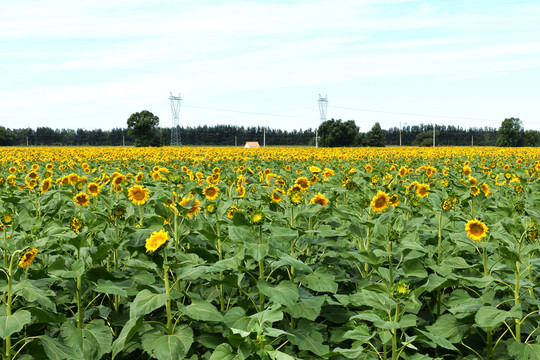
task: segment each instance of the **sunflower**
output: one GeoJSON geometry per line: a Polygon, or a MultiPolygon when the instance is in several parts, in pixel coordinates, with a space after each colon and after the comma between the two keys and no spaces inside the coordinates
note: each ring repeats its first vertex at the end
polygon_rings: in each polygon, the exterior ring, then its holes
{"type": "Polygon", "coordinates": [[[318,204],[323,206],[325,208],[329,201],[328,200],[324,195],[319,192],[319,193],[314,196],[310,201],[309,203],[312,204],[318,204]]]}
{"type": "Polygon", "coordinates": [[[157,232],[153,232],[147,240],[146,238],[146,242],[145,249],[146,247],[146,252],[153,252],[157,250],[159,248],[169,239],[168,234],[167,232],[162,229],[163,230],[161,230],[157,232]]]}
{"type": "Polygon", "coordinates": [[[376,195],[372,198],[370,205],[372,210],[376,212],[380,212],[384,210],[388,207],[389,202],[389,198],[388,194],[384,192],[379,190],[376,195]]]}
{"type": "Polygon", "coordinates": [[[282,197],[285,196],[285,192],[281,189],[275,189],[270,196],[270,197],[274,203],[275,202],[278,203],[282,201],[282,197]]]}
{"type": "Polygon", "coordinates": [[[326,167],[322,173],[324,180],[329,180],[329,177],[335,175],[335,172],[331,169],[327,168],[326,167]]]}
{"type": "Polygon", "coordinates": [[[244,186],[242,185],[241,185],[236,188],[237,196],[241,198],[243,198],[245,196],[246,190],[244,186]]]}
{"type": "Polygon", "coordinates": [[[38,252],[37,248],[32,248],[24,253],[19,262],[19,267],[24,268],[30,266],[33,262],[38,252]]]}
{"type": "Polygon", "coordinates": [[[48,191],[51,187],[52,181],[50,178],[45,178],[41,183],[41,188],[40,186],[41,192],[43,194],[48,191]]]}
{"type": "Polygon", "coordinates": [[[70,227],[73,231],[78,232],[81,228],[83,224],[82,224],[81,220],[74,216],[70,222],[70,227]]]}
{"type": "Polygon", "coordinates": [[[90,203],[90,199],[88,195],[84,192],[79,192],[74,198],[74,202],[78,205],[84,206],[88,206],[90,203]]]}
{"type": "Polygon", "coordinates": [[[299,186],[300,191],[304,191],[308,189],[310,185],[310,183],[307,177],[300,177],[296,179],[294,184],[299,186]]]}
{"type": "Polygon", "coordinates": [[[218,197],[219,193],[219,189],[215,186],[214,185],[210,185],[206,187],[202,192],[206,197],[207,200],[214,200],[218,197]]]}
{"type": "Polygon", "coordinates": [[[93,196],[97,196],[100,192],[101,188],[100,187],[97,183],[93,182],[92,182],[88,185],[87,190],[88,188],[88,193],[93,196]]]}
{"type": "Polygon", "coordinates": [[[442,210],[444,211],[448,211],[451,210],[453,206],[453,202],[449,199],[447,199],[443,202],[442,206],[442,210]]]}
{"type": "Polygon", "coordinates": [[[227,213],[227,215],[231,220],[234,216],[235,212],[242,212],[242,209],[239,208],[234,205],[232,205],[229,209],[227,213]]]}
{"type": "Polygon", "coordinates": [[[489,230],[489,229],[486,224],[476,219],[472,219],[474,220],[469,220],[466,224],[465,229],[468,237],[477,242],[481,241],[484,237],[486,237],[489,230]]]}
{"type": "Polygon", "coordinates": [[[145,204],[149,197],[149,189],[147,189],[142,186],[138,185],[134,185],[134,186],[129,188],[128,191],[128,197],[131,202],[136,205],[141,205],[145,204]]]}
{"type": "Polygon", "coordinates": [[[416,192],[417,196],[421,198],[425,197],[429,195],[430,186],[427,184],[423,184],[423,183],[421,184],[417,184],[416,187],[416,192]]]}
{"type": "MultiPolygon", "coordinates": [[[[194,199],[192,204],[186,215],[187,219],[198,215],[201,210],[201,204],[199,200],[198,199],[194,199]]],[[[184,196],[180,202],[180,206],[184,207],[193,199],[192,197],[184,198],[184,196]]]]}

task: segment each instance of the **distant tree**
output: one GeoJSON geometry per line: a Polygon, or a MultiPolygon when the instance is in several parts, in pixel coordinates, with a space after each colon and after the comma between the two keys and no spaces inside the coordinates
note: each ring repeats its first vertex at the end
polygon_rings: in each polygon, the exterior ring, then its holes
{"type": "Polygon", "coordinates": [[[367,146],[374,147],[384,147],[386,144],[386,138],[384,133],[379,123],[377,122],[376,122],[370,131],[366,134],[366,138],[365,141],[367,146]]]}
{"type": "Polygon", "coordinates": [[[159,118],[147,110],[143,110],[143,111],[132,114],[127,121],[128,129],[128,135],[134,138],[134,145],[139,147],[148,146],[161,146],[161,141],[158,128],[159,122],[159,118]]]}
{"type": "Polygon", "coordinates": [[[499,130],[499,137],[497,141],[497,145],[503,147],[514,147],[523,146],[524,142],[524,132],[521,120],[519,118],[515,118],[507,118],[503,121],[499,130]]]}
{"type": "Polygon", "coordinates": [[[320,145],[326,147],[340,147],[355,146],[358,139],[359,127],[355,124],[354,120],[350,120],[343,122],[341,119],[337,120],[332,119],[323,122],[319,127],[318,134],[320,137],[320,145]]]}
{"type": "Polygon", "coordinates": [[[524,134],[524,146],[526,146],[535,147],[540,146],[540,132],[539,132],[535,130],[526,130],[524,134]]]}

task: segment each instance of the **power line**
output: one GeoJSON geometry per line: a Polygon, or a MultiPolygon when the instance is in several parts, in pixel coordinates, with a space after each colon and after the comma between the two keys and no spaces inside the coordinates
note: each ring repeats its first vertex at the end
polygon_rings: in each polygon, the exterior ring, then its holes
{"type": "Polygon", "coordinates": [[[358,108],[345,107],[335,106],[329,106],[332,108],[352,110],[359,111],[390,114],[396,115],[415,116],[420,117],[437,118],[452,119],[473,120],[482,121],[486,121],[499,122],[502,120],[489,119],[481,118],[477,118],[459,117],[455,116],[433,115],[423,114],[411,113],[395,112],[378,110],[358,108]]]}
{"type": "Polygon", "coordinates": [[[291,118],[312,119],[309,117],[298,116],[290,115],[284,115],[268,113],[256,112],[252,112],[236,110],[227,109],[213,108],[194,106],[183,105],[185,106],[183,107],[190,108],[201,109],[206,110],[217,111],[228,112],[245,114],[263,116],[269,116],[278,117],[291,118]]]}

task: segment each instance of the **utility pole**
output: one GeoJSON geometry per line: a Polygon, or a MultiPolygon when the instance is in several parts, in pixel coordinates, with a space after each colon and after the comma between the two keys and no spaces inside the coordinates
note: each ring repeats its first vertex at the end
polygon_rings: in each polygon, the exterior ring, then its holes
{"type": "Polygon", "coordinates": [[[181,141],[179,123],[179,114],[181,99],[180,93],[175,97],[171,92],[169,98],[172,115],[171,141],[171,146],[181,146],[181,141]]]}
{"type": "MultiPolygon", "coordinates": [[[[326,112],[328,104],[328,100],[326,95],[323,99],[319,93],[318,106],[319,104],[320,118],[320,123],[319,125],[325,121],[326,121],[326,112]]],[[[316,136],[315,138],[316,142],[315,146],[318,147],[318,127],[316,127],[316,136]]]]}

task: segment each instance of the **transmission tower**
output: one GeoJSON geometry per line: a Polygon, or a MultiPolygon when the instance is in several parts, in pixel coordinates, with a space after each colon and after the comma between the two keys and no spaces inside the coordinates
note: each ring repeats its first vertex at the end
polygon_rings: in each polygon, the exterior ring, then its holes
{"type": "Polygon", "coordinates": [[[171,146],[180,146],[181,142],[179,122],[179,113],[181,100],[180,93],[175,97],[171,92],[169,99],[172,113],[172,117],[171,140],[171,146]]]}
{"type": "MultiPolygon", "coordinates": [[[[328,104],[328,100],[326,94],[324,98],[319,94],[318,105],[319,105],[320,117],[320,123],[322,123],[327,120],[326,119],[326,113],[328,104]]],[[[316,132],[316,147],[318,147],[318,127],[317,125],[316,132]]]]}

